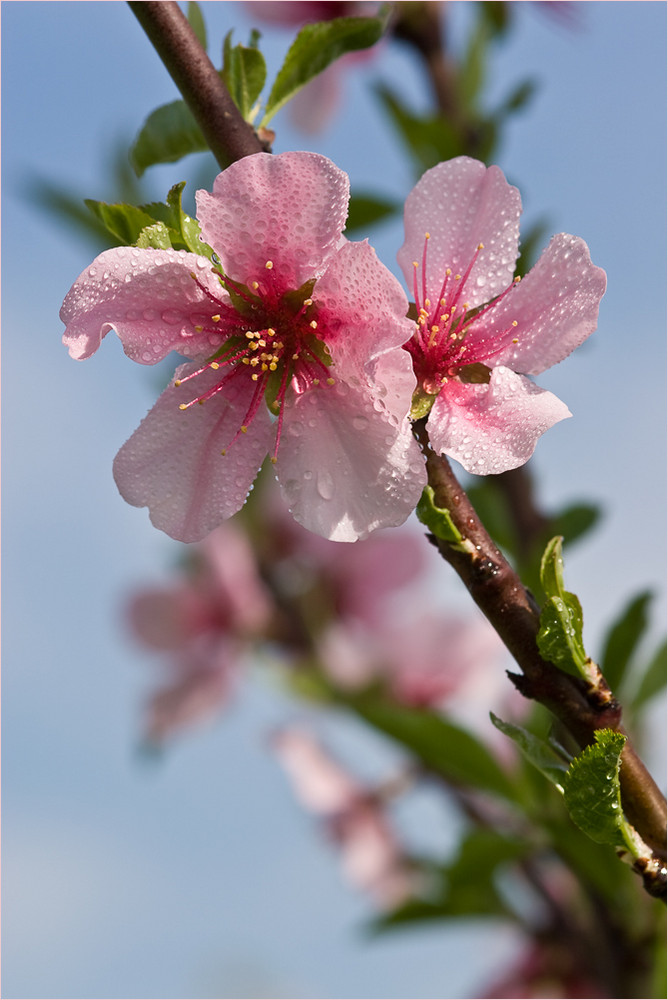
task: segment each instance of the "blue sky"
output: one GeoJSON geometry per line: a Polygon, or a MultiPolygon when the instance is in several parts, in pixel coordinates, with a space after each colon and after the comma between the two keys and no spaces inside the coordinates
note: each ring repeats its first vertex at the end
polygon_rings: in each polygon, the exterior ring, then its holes
{"type": "MultiPolygon", "coordinates": [[[[148,111],[178,95],[125,3],[8,3],[2,5],[4,596],[3,749],[4,940],[3,995],[18,998],[238,996],[424,997],[465,995],[475,985],[469,963],[476,947],[476,973],[491,969],[511,940],[491,924],[474,940],[467,926],[369,942],[360,934],[369,906],[340,881],[336,859],[298,808],[265,745],[264,732],[294,711],[269,680],[252,682],[220,725],[185,739],[156,767],[136,755],[140,700],[152,677],[145,659],[123,630],[122,605],[129,590],[160,578],[179,548],[150,527],[146,513],[123,504],[111,479],[111,460],[156,396],[156,375],[130,363],[111,337],[87,364],[75,364],[61,345],[60,303],[91,255],[89,246],[30,200],[30,180],[39,176],[94,198],[109,199],[109,162],[119,139],[132,136],[148,111]]],[[[490,66],[491,96],[497,101],[521,78],[535,75],[542,86],[530,107],[509,128],[498,162],[522,192],[527,222],[546,214],[553,230],[581,235],[609,277],[597,332],[577,354],[539,380],[567,402],[575,417],[554,427],[539,443],[534,464],[546,508],[585,498],[605,508],[603,527],[567,557],[567,583],[584,605],[586,639],[594,654],[610,619],[631,594],[647,587],[656,590],[654,636],[660,635],[665,599],[665,3],[581,3],[579,28],[564,29],[527,2],[517,6],[515,31],[490,66]]],[[[369,85],[378,77],[402,82],[415,105],[424,100],[421,73],[402,50],[393,47],[346,78],[343,110],[323,134],[299,135],[284,112],[276,119],[277,149],[310,148],[330,156],[351,175],[352,184],[404,198],[414,179],[388,127],[375,113],[369,85]]],[[[203,3],[214,51],[232,26],[243,40],[250,25],[248,4],[203,3]]],[[[418,823],[435,843],[454,845],[457,821],[425,800],[416,804],[418,823]]],[[[147,175],[146,194],[153,199],[199,169],[195,157],[147,175]]],[[[399,274],[394,256],[402,240],[400,224],[385,226],[372,236],[380,257],[399,274]]],[[[265,30],[263,43],[274,72],[289,43],[289,33],[265,30]]],[[[383,757],[350,724],[343,727],[349,753],[383,757]]],[[[451,4],[453,39],[462,37],[469,5],[451,4]]],[[[460,600],[449,577],[441,583],[450,600],[460,600]]]]}

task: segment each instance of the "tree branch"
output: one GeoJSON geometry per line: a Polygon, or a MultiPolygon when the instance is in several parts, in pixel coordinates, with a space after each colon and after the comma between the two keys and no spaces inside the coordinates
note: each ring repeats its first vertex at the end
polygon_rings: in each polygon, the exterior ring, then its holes
{"type": "Polygon", "coordinates": [[[219,165],[223,169],[232,162],[266,149],[249,124],[244,120],[218,73],[209,59],[179,6],[174,0],[144,0],[140,2],[129,1],[129,6],[142,26],[190,109],[219,165]]]}
{"type": "MultiPolygon", "coordinates": [[[[540,616],[536,602],[487,533],[463,489],[457,481],[447,460],[431,449],[423,420],[414,425],[415,433],[425,455],[429,482],[433,489],[435,505],[448,510],[456,527],[470,544],[465,551],[433,536],[431,540],[458,574],[476,603],[491,623],[521,668],[523,676],[510,676],[522,694],[545,705],[566,726],[581,748],[593,743],[596,729],[609,728],[621,730],[621,707],[604,684],[593,688],[583,680],[566,674],[540,657],[537,644],[540,616]]],[[[624,811],[629,821],[660,860],[666,858],[666,801],[628,739],[622,755],[620,778],[624,811]]]]}

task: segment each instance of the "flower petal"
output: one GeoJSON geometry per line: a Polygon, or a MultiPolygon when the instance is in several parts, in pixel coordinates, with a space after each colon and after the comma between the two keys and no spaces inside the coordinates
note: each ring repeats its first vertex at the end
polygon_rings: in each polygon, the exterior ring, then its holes
{"type": "Polygon", "coordinates": [[[533,453],[538,437],[559,421],[571,415],[564,403],[551,393],[536,386],[529,380],[506,368],[499,367],[492,370],[489,384],[464,384],[454,380],[447,383],[434,403],[427,425],[433,448],[458,461],[468,472],[480,475],[497,474],[524,464],[533,453]]]}
{"type": "Polygon", "coordinates": [[[592,264],[589,249],[581,238],[562,233],[554,236],[536,264],[511,292],[489,311],[467,341],[473,344],[495,330],[501,330],[516,321],[518,326],[506,337],[507,347],[495,354],[492,363],[506,366],[526,374],[538,374],[564,359],[596,329],[600,301],[606,289],[606,275],[604,270],[592,264]],[[511,343],[516,337],[518,344],[511,343]]]}
{"type": "MultiPolygon", "coordinates": [[[[267,408],[261,407],[244,435],[230,446],[246,415],[253,384],[242,378],[231,380],[220,393],[203,404],[181,411],[178,404],[190,402],[195,392],[202,393],[221,380],[216,372],[208,371],[177,387],[172,385],[166,389],[132,436],[121,448],[114,461],[114,477],[123,498],[133,506],[148,506],[152,523],[175,539],[185,542],[198,541],[243,505],[256,474],[274,439],[267,408]],[[221,454],[229,445],[229,453],[221,454]]],[[[176,376],[182,379],[198,366],[190,364],[177,369],[176,376]]]]}
{"type": "MultiPolygon", "coordinates": [[[[401,348],[411,337],[415,328],[415,323],[407,318],[408,300],[400,283],[379,260],[373,247],[366,240],[362,242],[344,242],[328,263],[327,270],[315,285],[313,296],[317,304],[319,329],[324,330],[328,349],[335,363],[353,363],[360,367],[389,350],[401,348]]],[[[406,410],[410,407],[410,396],[415,385],[409,391],[406,410]]]]}
{"type": "Polygon", "coordinates": [[[426,481],[424,465],[406,417],[400,421],[386,409],[378,398],[374,400],[368,388],[354,387],[342,380],[333,385],[311,389],[286,405],[283,435],[279,452],[277,470],[283,493],[295,519],[306,528],[334,541],[353,541],[365,537],[374,529],[403,523],[416,505],[426,481]]]}
{"type": "Polygon", "coordinates": [[[282,291],[299,287],[319,271],[338,243],[347,215],[349,188],[348,176],[324,156],[307,152],[288,152],[277,155],[259,153],[244,158],[234,163],[217,176],[212,193],[197,191],[196,199],[203,238],[213,247],[230,277],[247,285],[255,279],[266,285],[266,262],[273,262],[272,277],[282,291]]]}
{"type": "Polygon", "coordinates": [[[479,161],[463,156],[437,164],[423,175],[406,200],[404,217],[406,239],[397,256],[409,288],[413,287],[414,261],[422,262],[426,232],[430,233],[427,252],[426,281],[427,296],[437,300],[448,267],[463,275],[471,262],[479,243],[483,244],[462,293],[462,299],[474,307],[488,301],[508,287],[513,277],[518,248],[521,199],[518,190],[507,182],[499,167],[487,167],[479,161]]]}
{"type": "Polygon", "coordinates": [[[221,302],[227,297],[210,273],[210,263],[205,257],[183,251],[120,247],[101,253],[75,282],[65,299],[59,316],[67,327],[62,339],[74,359],[83,360],[95,353],[105,335],[113,328],[122,341],[125,353],[134,361],[144,364],[155,364],[173,350],[189,357],[202,357],[213,352],[207,335],[196,331],[194,326],[210,318],[216,307],[190,276],[193,271],[221,302]]]}

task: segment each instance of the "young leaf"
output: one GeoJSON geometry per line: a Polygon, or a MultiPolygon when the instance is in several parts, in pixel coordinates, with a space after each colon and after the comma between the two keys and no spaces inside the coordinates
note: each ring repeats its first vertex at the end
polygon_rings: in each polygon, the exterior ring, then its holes
{"type": "Polygon", "coordinates": [[[190,25],[198,39],[203,49],[207,51],[207,38],[206,27],[199,3],[189,0],[187,7],[187,19],[190,25]]]}
{"type": "Polygon", "coordinates": [[[623,734],[609,729],[595,731],[596,744],[589,746],[572,761],[564,780],[564,800],[571,818],[580,829],[596,842],[626,848],[628,844],[621,802],[619,778],[620,757],[627,738],[623,734]]]}
{"type": "Polygon", "coordinates": [[[450,513],[446,509],[437,507],[434,501],[434,490],[428,484],[424,489],[416,509],[417,518],[438,538],[456,545],[462,543],[463,537],[453,522],[450,513]]]}
{"type": "Polygon", "coordinates": [[[254,117],[254,106],[264,86],[266,78],[266,66],[264,57],[257,47],[245,47],[239,44],[233,48],[231,43],[232,31],[224,39],[222,77],[234,101],[245,120],[252,121],[254,117]]]}
{"type": "Polygon", "coordinates": [[[586,668],[588,659],[583,645],[582,632],[583,619],[581,606],[577,596],[564,590],[563,576],[562,539],[557,536],[548,543],[541,561],[540,578],[547,600],[541,612],[537,646],[542,657],[568,673],[589,679],[586,668]]]}
{"type": "Polygon", "coordinates": [[[601,663],[601,669],[611,689],[616,692],[622,683],[635,651],[641,640],[647,624],[647,609],[652,597],[651,592],[645,591],[632,599],[624,609],[609,631],[605,643],[601,663]]]}
{"type": "Polygon", "coordinates": [[[324,22],[308,24],[301,29],[288,52],[284,63],[277,75],[268,98],[264,116],[261,123],[265,127],[272,117],[306,84],[342,55],[374,45],[382,36],[389,18],[389,8],[380,17],[355,17],[339,18],[324,22]]]}
{"type": "Polygon", "coordinates": [[[177,100],[156,109],[149,115],[136,138],[130,150],[130,160],[137,175],[141,176],[147,168],[156,164],[176,162],[187,155],[196,152],[207,152],[209,148],[200,129],[185,102],[177,100]]]}
{"type": "Polygon", "coordinates": [[[109,204],[91,199],[85,199],[85,204],[93,214],[106,228],[120,245],[134,245],[143,229],[156,221],[154,217],[142,209],[132,205],[124,204],[109,204]]]}
{"type": "Polygon", "coordinates": [[[655,653],[645,670],[630,703],[632,711],[637,711],[643,704],[661,691],[666,685],[667,646],[665,641],[655,653]]]}
{"type": "Polygon", "coordinates": [[[527,760],[537,768],[559,791],[563,791],[563,783],[567,768],[565,761],[559,757],[556,751],[551,744],[523,728],[501,720],[494,713],[490,712],[491,719],[496,728],[513,740],[527,760]]]}
{"type": "Polygon", "coordinates": [[[162,222],[157,222],[144,228],[140,234],[136,242],[136,246],[140,248],[169,249],[172,247],[170,232],[166,225],[162,222]]]}

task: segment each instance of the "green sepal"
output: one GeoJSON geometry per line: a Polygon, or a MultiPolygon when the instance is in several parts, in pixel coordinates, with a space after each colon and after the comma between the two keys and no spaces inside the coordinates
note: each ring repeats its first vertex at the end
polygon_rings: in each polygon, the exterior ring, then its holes
{"type": "Polygon", "coordinates": [[[427,485],[424,489],[416,508],[417,517],[437,538],[455,544],[462,544],[463,537],[455,525],[448,510],[435,505],[433,488],[427,485]]]}
{"type": "Polygon", "coordinates": [[[273,116],[309,82],[338,58],[350,52],[371,47],[382,37],[390,17],[390,6],[386,4],[377,17],[346,17],[306,25],[300,30],[288,52],[284,62],[275,79],[269,95],[261,125],[266,126],[273,116]]]}
{"type": "Polygon", "coordinates": [[[234,102],[245,120],[252,123],[257,113],[256,103],[264,86],[266,79],[266,63],[263,55],[256,46],[246,47],[241,44],[232,47],[232,30],[224,38],[222,78],[234,102]]]}
{"type": "Polygon", "coordinates": [[[623,734],[610,729],[602,729],[595,732],[596,744],[589,746],[572,761],[564,780],[564,801],[573,822],[595,842],[629,850],[635,857],[637,849],[633,831],[624,818],[621,801],[619,774],[621,756],[627,737],[623,734]]]}
{"type": "Polygon", "coordinates": [[[175,162],[192,153],[209,151],[209,147],[192,113],[184,101],[178,100],[159,107],[149,114],[130,149],[130,161],[137,175],[141,176],[148,167],[158,164],[175,162]]]}
{"type": "Polygon", "coordinates": [[[414,421],[422,419],[430,414],[434,401],[438,397],[427,393],[418,386],[413,393],[410,412],[410,419],[414,421]]]}
{"type": "Polygon", "coordinates": [[[495,727],[513,740],[525,758],[545,776],[559,791],[563,791],[563,784],[568,765],[559,754],[553,744],[539,737],[520,726],[503,721],[490,711],[490,718],[495,727]]]}

